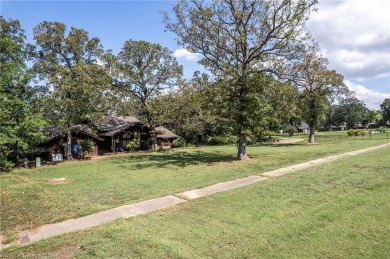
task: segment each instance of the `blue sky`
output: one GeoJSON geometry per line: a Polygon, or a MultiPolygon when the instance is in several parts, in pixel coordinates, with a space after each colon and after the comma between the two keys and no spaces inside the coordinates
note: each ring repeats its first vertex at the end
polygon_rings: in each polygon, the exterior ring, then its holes
{"type": "MultiPolygon", "coordinates": [[[[390,17],[388,13],[390,9],[390,0],[344,0],[340,1],[326,0],[319,7],[319,11],[311,16],[308,27],[319,44],[325,57],[329,59],[329,67],[345,75],[345,82],[351,90],[355,91],[358,98],[364,101],[369,108],[378,109],[384,98],[390,98],[390,17]]],[[[28,42],[33,42],[32,28],[42,21],[56,21],[64,23],[70,28],[72,26],[85,29],[91,37],[99,37],[105,49],[112,49],[114,53],[118,52],[126,40],[130,39],[147,41],[160,44],[175,52],[179,62],[184,66],[184,76],[188,78],[192,76],[194,71],[203,69],[196,63],[198,57],[181,49],[177,44],[173,33],[165,32],[160,11],[170,11],[175,1],[162,0],[158,1],[134,1],[130,0],[114,1],[34,1],[0,0],[0,14],[6,18],[18,19],[26,32],[28,42]]]]}
{"type": "MultiPolygon", "coordinates": [[[[32,28],[42,21],[57,21],[65,24],[70,28],[71,26],[84,29],[89,32],[90,37],[99,37],[105,49],[112,49],[114,53],[118,53],[126,40],[145,40],[154,43],[158,43],[168,48],[172,51],[179,49],[175,39],[175,34],[168,32],[164,32],[164,28],[161,11],[170,11],[175,1],[17,1],[5,1],[1,0],[1,15],[7,18],[18,19],[26,33],[28,42],[33,42],[32,28]]],[[[201,68],[192,58],[192,62],[183,56],[177,60],[185,67],[184,73],[187,78],[192,77],[193,73],[201,68]]]]}

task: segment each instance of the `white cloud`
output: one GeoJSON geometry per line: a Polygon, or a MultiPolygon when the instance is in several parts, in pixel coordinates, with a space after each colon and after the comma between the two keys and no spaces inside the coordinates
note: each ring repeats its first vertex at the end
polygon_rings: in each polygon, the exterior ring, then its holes
{"type": "Polygon", "coordinates": [[[357,98],[365,103],[367,108],[376,110],[379,109],[381,102],[382,104],[385,98],[390,98],[390,94],[384,93],[383,93],[369,89],[362,85],[358,84],[356,84],[348,80],[345,80],[345,83],[350,90],[354,92],[357,98]]]}
{"type": "Polygon", "coordinates": [[[341,73],[346,77],[354,80],[363,81],[377,78],[390,77],[390,16],[387,14],[390,9],[390,1],[386,0],[354,0],[332,1],[328,0],[323,2],[319,5],[319,11],[312,14],[308,23],[308,27],[315,39],[320,44],[323,54],[328,58],[330,67],[341,73]]]}
{"type": "Polygon", "coordinates": [[[187,50],[183,48],[179,49],[176,49],[173,54],[174,57],[179,58],[183,58],[189,61],[194,61],[198,59],[199,58],[199,54],[198,53],[194,53],[190,52],[187,50]]]}

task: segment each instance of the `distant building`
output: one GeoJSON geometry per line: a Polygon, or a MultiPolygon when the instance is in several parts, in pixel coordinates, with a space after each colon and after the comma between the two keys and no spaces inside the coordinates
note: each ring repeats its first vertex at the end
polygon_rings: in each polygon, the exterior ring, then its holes
{"type": "MultiPolygon", "coordinates": [[[[152,148],[151,130],[150,126],[140,122],[137,118],[129,116],[110,116],[105,119],[103,123],[98,129],[94,131],[87,125],[82,124],[76,125],[71,129],[72,135],[71,145],[73,157],[78,157],[79,149],[79,145],[81,141],[89,140],[93,141],[95,147],[94,151],[87,154],[88,157],[126,151],[131,150],[127,145],[131,142],[136,144],[135,150],[148,150],[152,148]]],[[[41,145],[48,151],[42,153],[41,156],[44,160],[53,161],[58,161],[64,159],[66,155],[66,137],[57,127],[47,127],[44,131],[49,138],[49,140],[41,145]]],[[[162,126],[156,127],[157,145],[158,148],[172,148],[173,140],[179,136],[162,126]]]]}

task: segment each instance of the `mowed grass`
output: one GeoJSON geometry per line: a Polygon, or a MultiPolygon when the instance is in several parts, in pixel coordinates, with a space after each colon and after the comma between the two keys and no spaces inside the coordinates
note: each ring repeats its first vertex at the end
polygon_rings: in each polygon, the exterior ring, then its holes
{"type": "MultiPolygon", "coordinates": [[[[346,129],[345,131],[321,131],[315,132],[316,140],[317,142],[334,141],[350,141],[355,140],[353,141],[366,140],[375,140],[384,139],[382,140],[390,139],[390,132],[374,134],[370,134],[368,130],[364,130],[366,135],[362,136],[348,136],[346,129]]],[[[293,138],[302,138],[308,140],[309,134],[310,133],[294,133],[293,138]]],[[[287,138],[289,137],[287,133],[283,133],[282,135],[283,137],[287,138]]]]}
{"type": "Polygon", "coordinates": [[[2,251],[3,255],[11,256],[42,255],[63,258],[244,258],[388,258],[390,251],[390,147],[343,159],[332,163],[274,178],[249,186],[188,202],[167,210],[120,220],[88,230],[64,235],[23,247],[15,247],[2,251]]]}
{"type": "Polygon", "coordinates": [[[293,164],[321,157],[385,143],[384,139],[368,141],[335,142],[312,145],[299,144],[295,145],[276,145],[248,147],[250,161],[240,162],[234,161],[237,150],[235,146],[207,147],[186,149],[163,153],[139,153],[107,158],[93,161],[79,161],[71,162],[29,170],[17,170],[11,173],[0,174],[0,203],[1,235],[6,237],[5,243],[13,241],[16,232],[37,227],[42,225],[79,217],[118,206],[180,192],[250,175],[257,174],[293,164]],[[68,178],[70,182],[66,184],[52,184],[48,181],[55,178],[68,178]]]}

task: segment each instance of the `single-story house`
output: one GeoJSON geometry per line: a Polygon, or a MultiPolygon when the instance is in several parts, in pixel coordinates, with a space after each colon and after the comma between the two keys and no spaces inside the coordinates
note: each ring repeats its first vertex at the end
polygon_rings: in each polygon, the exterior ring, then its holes
{"type": "MultiPolygon", "coordinates": [[[[111,153],[127,151],[131,149],[126,146],[131,142],[135,143],[139,146],[134,148],[141,150],[149,150],[152,146],[151,133],[151,129],[148,125],[144,124],[134,117],[128,116],[110,116],[105,119],[100,127],[95,131],[85,124],[76,125],[72,127],[72,153],[73,157],[78,157],[79,151],[78,147],[81,141],[90,140],[94,142],[95,148],[93,152],[89,152],[86,156],[89,157],[111,153]]],[[[47,127],[44,131],[49,138],[49,140],[41,145],[48,151],[41,153],[42,160],[55,161],[59,161],[64,159],[66,154],[66,138],[65,134],[55,127],[47,127]]],[[[158,148],[171,148],[174,139],[178,136],[163,126],[156,127],[158,148]]]]}
{"type": "Polygon", "coordinates": [[[339,131],[339,130],[343,131],[347,129],[347,123],[345,122],[340,125],[334,125],[324,126],[324,125],[320,127],[320,130],[327,131],[339,131]]]}
{"type": "MultiPolygon", "coordinates": [[[[302,132],[306,133],[309,132],[310,129],[308,124],[304,122],[302,122],[298,125],[293,125],[293,127],[295,127],[297,131],[298,132],[302,132]]],[[[286,125],[284,128],[283,132],[288,132],[288,127],[289,129],[290,125],[286,125]]]]}
{"type": "Polygon", "coordinates": [[[166,128],[162,126],[159,126],[155,128],[156,134],[157,132],[156,138],[157,136],[157,144],[158,148],[164,148],[162,149],[172,148],[174,139],[178,138],[178,136],[166,128]]]}
{"type": "MultiPolygon", "coordinates": [[[[47,136],[48,136],[49,140],[40,146],[47,150],[40,155],[43,160],[54,161],[60,161],[66,158],[67,151],[66,149],[67,147],[66,142],[67,140],[63,133],[56,127],[51,126],[43,130],[47,136]]],[[[99,151],[99,145],[104,139],[98,136],[89,126],[83,124],[79,124],[73,126],[71,130],[72,134],[71,144],[72,148],[72,156],[77,157],[79,152],[78,147],[81,141],[90,140],[94,142],[94,151],[88,153],[87,156],[91,157],[93,156],[97,156],[99,151]]]]}
{"type": "Polygon", "coordinates": [[[306,133],[309,132],[310,128],[308,124],[304,122],[301,123],[301,124],[297,126],[298,132],[302,132],[306,133]]]}
{"type": "Polygon", "coordinates": [[[150,146],[149,143],[150,133],[150,127],[140,122],[137,118],[128,116],[124,116],[118,117],[115,116],[111,117],[107,117],[102,126],[98,131],[98,136],[104,138],[104,142],[100,143],[99,155],[115,152],[119,152],[127,150],[126,145],[131,141],[135,141],[139,142],[139,149],[144,150],[148,150],[150,146]]]}

